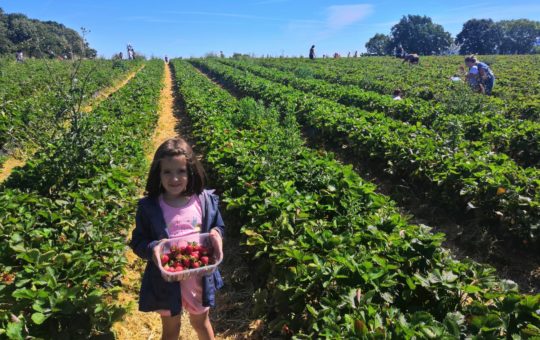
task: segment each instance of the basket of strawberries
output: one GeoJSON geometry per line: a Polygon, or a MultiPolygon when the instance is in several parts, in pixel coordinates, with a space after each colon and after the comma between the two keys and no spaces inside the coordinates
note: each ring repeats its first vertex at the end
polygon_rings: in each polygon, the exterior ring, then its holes
{"type": "Polygon", "coordinates": [[[215,271],[222,260],[221,254],[214,254],[214,250],[208,233],[194,233],[183,237],[168,239],[161,242],[158,249],[159,259],[158,267],[164,280],[168,282],[181,281],[196,276],[200,276],[209,274],[215,271]]]}

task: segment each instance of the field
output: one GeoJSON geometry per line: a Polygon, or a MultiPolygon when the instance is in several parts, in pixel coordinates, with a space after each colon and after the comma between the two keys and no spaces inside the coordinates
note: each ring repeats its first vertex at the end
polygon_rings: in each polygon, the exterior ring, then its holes
{"type": "Polygon", "coordinates": [[[209,175],[210,185],[219,191],[227,229],[223,272],[226,286],[212,320],[219,338],[350,338],[532,338],[540,334],[540,56],[484,56],[498,76],[492,98],[472,93],[465,84],[449,81],[461,64],[461,57],[429,57],[412,67],[390,57],[345,58],[338,60],[208,58],[187,60],[126,62],[89,61],[81,64],[80,74],[88,74],[88,88],[72,84],[75,64],[33,62],[18,64],[3,61],[0,82],[0,138],[5,164],[25,153],[20,167],[5,173],[0,192],[0,335],[19,340],[28,335],[45,338],[89,338],[97,336],[146,339],[154,333],[152,322],[134,312],[142,260],[136,261],[126,246],[134,220],[136,202],[141,194],[153,149],[162,138],[158,131],[170,129],[193,143],[209,175]],[[50,68],[70,79],[55,89],[46,86],[50,68]],[[163,98],[162,87],[172,81],[173,100],[163,98]],[[392,101],[391,94],[396,87],[404,90],[404,101],[392,101]],[[134,330],[145,323],[146,333],[134,330]]]}

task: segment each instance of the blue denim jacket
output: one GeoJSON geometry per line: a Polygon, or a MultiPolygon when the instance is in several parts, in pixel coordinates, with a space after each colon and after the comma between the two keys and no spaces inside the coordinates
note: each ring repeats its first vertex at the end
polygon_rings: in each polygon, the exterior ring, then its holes
{"type": "MultiPolygon", "coordinates": [[[[162,239],[169,238],[163,214],[157,198],[145,197],[139,200],[136,216],[136,226],[132,233],[132,238],[129,245],[138,256],[148,261],[143,276],[139,298],[139,310],[145,312],[153,311],[161,309],[170,310],[172,317],[181,313],[181,296],[178,282],[167,282],[162,279],[159,269],[152,260],[154,246],[162,239]]],[[[224,224],[218,206],[218,196],[213,194],[213,190],[204,190],[199,196],[202,207],[202,223],[201,232],[206,233],[215,227],[224,237],[224,224]]],[[[224,285],[218,269],[213,273],[202,277],[203,283],[203,307],[215,307],[215,291],[224,285]]]]}

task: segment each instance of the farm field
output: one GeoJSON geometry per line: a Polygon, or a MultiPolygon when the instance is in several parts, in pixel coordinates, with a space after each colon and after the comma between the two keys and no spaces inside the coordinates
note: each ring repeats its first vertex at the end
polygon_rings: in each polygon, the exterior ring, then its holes
{"type": "Polygon", "coordinates": [[[84,110],[84,105],[90,105],[100,94],[100,90],[110,86],[131,71],[140,66],[138,62],[132,62],[120,63],[106,60],[92,61],[84,61],[80,63],[37,60],[30,60],[23,64],[14,61],[10,59],[0,59],[0,167],[6,158],[14,155],[23,158],[55,137],[60,131],[59,127],[68,113],[69,107],[77,104],[84,110]]]}
{"type": "MultiPolygon", "coordinates": [[[[138,277],[141,264],[131,263],[127,242],[135,217],[135,209],[148,169],[148,154],[161,130],[182,135],[195,144],[212,183],[218,190],[231,241],[239,238],[241,245],[224,253],[234,259],[223,267],[226,295],[240,286],[245,293],[241,307],[224,298],[213,323],[219,338],[249,337],[310,338],[540,338],[540,58],[536,56],[484,56],[498,75],[493,97],[480,96],[449,80],[460,64],[462,57],[429,57],[413,68],[389,57],[332,60],[215,58],[125,63],[87,61],[81,65],[91,74],[88,88],[80,89],[86,98],[133,71],[133,77],[75,121],[59,125],[54,115],[62,108],[46,85],[51,80],[38,64],[21,65],[0,60],[0,111],[0,134],[0,142],[9,149],[34,147],[10,137],[27,128],[47,131],[48,143],[39,143],[38,151],[0,185],[0,337],[87,338],[106,335],[127,340],[125,328],[139,320],[133,306],[138,286],[128,287],[124,277],[138,277]],[[163,106],[174,107],[175,121],[157,124],[163,106]],[[163,79],[171,78],[174,100],[162,101],[163,79]],[[528,67],[527,82],[516,77],[515,58],[528,67]],[[459,227],[459,235],[446,235],[439,216],[459,227]],[[397,102],[389,96],[396,87],[404,89],[405,99],[397,102]],[[234,267],[246,266],[249,278],[236,279],[234,267]],[[246,288],[241,281],[253,281],[253,287],[246,288]]],[[[70,73],[65,64],[51,64],[60,75],[70,73]]]]}

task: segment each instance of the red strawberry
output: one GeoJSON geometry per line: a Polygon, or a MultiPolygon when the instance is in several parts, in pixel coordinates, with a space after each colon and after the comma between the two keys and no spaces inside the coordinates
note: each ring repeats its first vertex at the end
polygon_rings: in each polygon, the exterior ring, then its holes
{"type": "Polygon", "coordinates": [[[182,265],[187,268],[189,268],[190,264],[190,259],[185,257],[182,260],[182,265]]]}
{"type": "Polygon", "coordinates": [[[199,259],[200,257],[200,255],[198,251],[193,251],[195,252],[192,252],[191,256],[196,259],[199,259]]]}
{"type": "Polygon", "coordinates": [[[179,266],[175,268],[175,270],[176,272],[180,272],[184,270],[185,269],[181,266],[179,266]]]}
{"type": "Polygon", "coordinates": [[[206,256],[202,256],[200,259],[201,263],[204,265],[208,265],[209,261],[209,258],[206,256]]]}
{"type": "Polygon", "coordinates": [[[193,251],[193,246],[190,244],[189,243],[186,247],[186,252],[187,254],[191,254],[193,251]]]}
{"type": "Polygon", "coordinates": [[[195,262],[193,263],[192,268],[199,268],[200,266],[200,262],[196,261],[198,262],[195,262]]]}
{"type": "Polygon", "coordinates": [[[163,254],[161,257],[161,261],[162,265],[166,265],[164,264],[168,263],[169,259],[169,256],[167,254],[163,254]]]}

